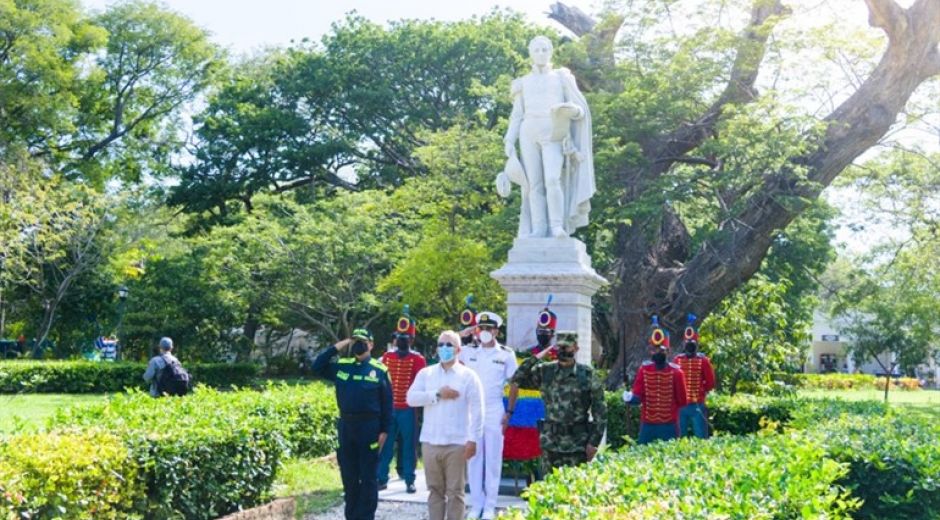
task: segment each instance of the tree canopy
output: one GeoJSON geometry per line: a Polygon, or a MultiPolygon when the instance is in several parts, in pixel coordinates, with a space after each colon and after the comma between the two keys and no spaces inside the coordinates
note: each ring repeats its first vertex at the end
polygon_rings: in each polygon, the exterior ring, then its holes
{"type": "Polygon", "coordinates": [[[335,340],[361,324],[385,334],[404,303],[430,328],[452,326],[466,292],[499,312],[504,297],[487,274],[503,262],[515,233],[519,198],[498,199],[492,181],[503,165],[501,140],[509,110],[509,81],[529,69],[526,47],[531,36],[547,33],[555,43],[555,63],[572,69],[592,107],[598,189],[589,226],[580,232],[600,273],[613,283],[595,298],[594,327],[614,384],[643,356],[649,314],[657,313],[677,333],[688,311],[700,315],[723,357],[770,348],[768,341],[736,334],[742,323],[782,333],[773,340],[787,355],[766,358],[780,366],[804,341],[820,278],[833,258],[834,208],[818,198],[837,179],[865,195],[871,212],[905,225],[905,237],[854,265],[859,315],[878,315],[875,305],[897,302],[890,315],[934,319],[925,311],[935,297],[936,158],[928,152],[873,153],[903,128],[927,124],[937,107],[922,98],[937,89],[940,6],[932,0],[917,0],[905,8],[891,0],[866,0],[870,27],[820,16],[821,7],[804,3],[695,1],[611,3],[594,18],[556,4],[550,15],[570,30],[565,34],[534,26],[516,14],[500,11],[458,22],[410,20],[380,25],[351,14],[318,42],[306,41],[243,58],[226,57],[192,21],[157,4],[128,0],[95,14],[68,0],[0,1],[0,179],[2,251],[0,333],[9,309],[9,330],[48,329],[56,339],[78,343],[90,325],[107,329],[122,321],[126,346],[144,354],[158,335],[173,334],[204,357],[250,356],[259,331],[305,329],[323,341],[335,340]],[[60,298],[38,293],[20,265],[37,270],[34,228],[50,235],[43,265],[74,273],[60,298]],[[71,236],[93,237],[87,263],[76,261],[71,236]],[[120,284],[132,289],[125,308],[113,295],[120,284]]]}

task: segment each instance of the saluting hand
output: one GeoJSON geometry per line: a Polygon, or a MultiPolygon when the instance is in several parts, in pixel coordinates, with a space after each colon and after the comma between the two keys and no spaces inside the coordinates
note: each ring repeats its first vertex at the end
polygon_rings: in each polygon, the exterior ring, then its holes
{"type": "Polygon", "coordinates": [[[557,352],[557,346],[553,345],[548,348],[543,349],[543,350],[534,356],[538,359],[541,359],[550,354],[550,353],[557,352]]]}
{"type": "Polygon", "coordinates": [[[351,338],[347,338],[338,342],[334,345],[337,350],[339,351],[343,351],[352,343],[352,339],[351,338]]]}

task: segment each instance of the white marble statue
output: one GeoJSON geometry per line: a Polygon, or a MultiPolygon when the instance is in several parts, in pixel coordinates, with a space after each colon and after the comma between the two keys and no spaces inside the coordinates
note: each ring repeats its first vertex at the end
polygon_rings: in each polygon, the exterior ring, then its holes
{"type": "Polygon", "coordinates": [[[543,36],[537,36],[529,44],[529,52],[533,67],[530,73],[511,82],[513,106],[508,130],[504,140],[507,159],[506,170],[496,178],[497,190],[504,197],[509,195],[511,183],[519,184],[523,194],[518,237],[566,237],[587,224],[591,198],[595,191],[590,112],[585,98],[578,88],[574,76],[566,68],[551,68],[551,58],[553,49],[551,41],[543,36]],[[517,139],[521,153],[521,165],[516,154],[517,139]]]}

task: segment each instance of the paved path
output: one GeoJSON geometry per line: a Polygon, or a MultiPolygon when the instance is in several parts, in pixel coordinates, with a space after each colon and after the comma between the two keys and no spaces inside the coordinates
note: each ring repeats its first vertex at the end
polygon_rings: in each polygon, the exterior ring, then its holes
{"type": "MultiPolygon", "coordinates": [[[[391,479],[387,489],[380,492],[376,520],[428,520],[427,507],[428,493],[425,482],[423,472],[419,471],[416,475],[417,494],[406,494],[404,481],[397,479],[391,479]]],[[[497,504],[498,510],[512,509],[526,509],[526,503],[518,497],[500,495],[497,504]]],[[[344,520],[343,511],[344,507],[340,505],[324,513],[310,515],[304,520],[344,520]]]]}

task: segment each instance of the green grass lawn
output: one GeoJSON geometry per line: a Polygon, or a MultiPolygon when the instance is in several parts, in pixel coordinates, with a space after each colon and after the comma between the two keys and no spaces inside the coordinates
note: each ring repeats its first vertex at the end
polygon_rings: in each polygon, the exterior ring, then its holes
{"type": "Polygon", "coordinates": [[[18,423],[28,429],[38,428],[44,426],[46,419],[54,414],[58,409],[79,404],[100,402],[106,399],[109,394],[17,394],[13,395],[0,395],[0,433],[8,433],[14,430],[18,423]]]}
{"type": "MultiPolygon", "coordinates": [[[[940,419],[940,391],[931,390],[907,391],[890,390],[888,397],[888,403],[893,407],[900,407],[928,414],[940,419]]],[[[880,402],[884,400],[884,390],[868,389],[862,390],[801,390],[800,395],[809,397],[822,398],[835,398],[853,401],[862,400],[874,400],[880,402]]]]}
{"type": "Polygon", "coordinates": [[[280,497],[295,496],[297,501],[297,517],[322,512],[342,503],[342,484],[335,458],[331,456],[314,459],[293,459],[286,461],[279,471],[274,490],[276,495],[280,497]]]}

